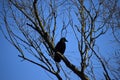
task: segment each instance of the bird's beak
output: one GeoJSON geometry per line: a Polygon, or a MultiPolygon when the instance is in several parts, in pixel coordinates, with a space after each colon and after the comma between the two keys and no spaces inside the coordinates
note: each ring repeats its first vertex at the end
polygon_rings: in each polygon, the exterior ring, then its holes
{"type": "Polygon", "coordinates": [[[68,42],[66,39],[65,42],[68,42]]]}

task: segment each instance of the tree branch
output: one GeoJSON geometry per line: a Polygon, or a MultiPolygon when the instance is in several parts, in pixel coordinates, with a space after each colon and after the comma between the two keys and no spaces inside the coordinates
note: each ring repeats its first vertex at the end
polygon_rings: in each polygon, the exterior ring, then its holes
{"type": "Polygon", "coordinates": [[[76,74],[83,80],[89,80],[88,76],[83,73],[76,68],[75,65],[74,65],[68,61],[68,60],[63,54],[62,56],[60,52],[57,52],[57,53],[64,62],[68,68],[69,68],[76,74]]]}

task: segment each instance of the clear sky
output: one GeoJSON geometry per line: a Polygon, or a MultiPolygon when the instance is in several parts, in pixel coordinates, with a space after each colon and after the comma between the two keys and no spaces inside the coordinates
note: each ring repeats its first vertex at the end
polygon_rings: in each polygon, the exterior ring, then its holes
{"type": "Polygon", "coordinates": [[[22,59],[18,57],[18,53],[19,54],[17,50],[5,39],[1,33],[0,34],[0,80],[46,80],[41,76],[46,76],[41,73],[45,72],[41,70],[42,69],[37,66],[26,61],[23,61],[21,62],[22,59]]]}

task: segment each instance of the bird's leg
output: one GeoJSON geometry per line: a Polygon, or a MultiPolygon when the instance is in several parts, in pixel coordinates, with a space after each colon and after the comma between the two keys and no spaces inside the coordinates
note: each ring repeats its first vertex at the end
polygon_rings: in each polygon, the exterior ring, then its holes
{"type": "Polygon", "coordinates": [[[60,66],[58,62],[56,62],[57,72],[58,74],[60,71],[60,66]]]}

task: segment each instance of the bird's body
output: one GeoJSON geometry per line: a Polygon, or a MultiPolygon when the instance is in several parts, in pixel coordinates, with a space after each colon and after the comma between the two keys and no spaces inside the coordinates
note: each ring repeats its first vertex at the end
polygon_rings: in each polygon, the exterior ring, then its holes
{"type": "Polygon", "coordinates": [[[64,38],[61,38],[59,42],[57,44],[55,48],[55,52],[54,59],[56,62],[60,62],[61,60],[61,59],[57,53],[58,52],[59,52],[63,55],[65,51],[66,47],[65,41],[66,42],[68,41],[64,38]]]}

